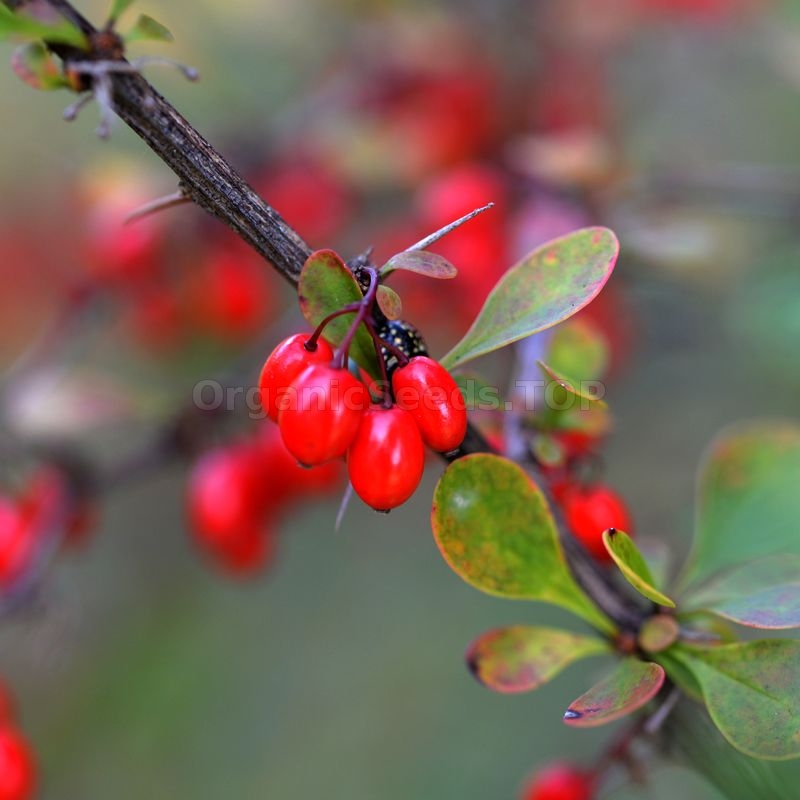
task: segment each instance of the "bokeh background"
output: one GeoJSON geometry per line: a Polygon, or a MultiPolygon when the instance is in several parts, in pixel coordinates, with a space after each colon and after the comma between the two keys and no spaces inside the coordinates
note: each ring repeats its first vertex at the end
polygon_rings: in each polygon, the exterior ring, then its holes
{"type": "MultiPolygon", "coordinates": [[[[409,283],[409,312],[440,354],[464,330],[477,293],[528,246],[585,223],[610,225],[621,238],[623,253],[599,317],[616,354],[607,390],[616,423],[605,450],[606,476],[630,504],[638,532],[666,540],[678,561],[691,540],[694,470],[708,441],[724,424],[749,416],[795,416],[800,412],[800,147],[800,5],[776,0],[556,0],[445,3],[173,0],[138,4],[176,34],[168,54],[200,70],[199,85],[155,66],[146,74],[317,246],[335,246],[348,256],[373,243],[385,256],[416,240],[450,201],[432,201],[437,184],[454,171],[489,170],[504,200],[484,253],[464,244],[465,288],[448,293],[409,283]],[[269,192],[276,175],[298,163],[301,179],[282,189],[287,209],[269,192]]],[[[0,671],[18,696],[23,722],[42,764],[42,797],[63,800],[166,798],[382,799],[513,798],[527,772],[556,756],[592,758],[609,733],[572,731],[559,723],[563,710],[606,665],[590,660],[529,697],[494,696],[471,679],[462,660],[466,644],[488,627],[516,622],[575,623],[552,609],[483,597],[449,572],[430,537],[429,498],[441,465],[433,462],[414,500],[386,517],[353,503],[339,532],[333,530],[338,496],[294,506],[281,520],[275,561],[254,580],[231,580],[203,558],[187,534],[183,501],[186,464],[154,470],[99,504],[97,529],[83,548],[61,557],[49,569],[36,601],[4,619],[0,631],[0,671]]],[[[142,291],[117,283],[50,346],[53,354],[22,380],[7,372],[5,424],[45,440],[65,439],[104,461],[135,447],[189,398],[193,384],[227,369],[251,383],[271,345],[300,322],[291,291],[275,279],[251,289],[265,297],[240,329],[225,315],[216,330],[202,327],[206,309],[184,275],[207,268],[208,253],[236,247],[196,209],[163,212],[167,279],[142,291]]],[[[105,144],[93,137],[97,111],[91,106],[70,126],[59,121],[68,94],[35,92],[6,68],[0,72],[3,119],[0,135],[0,358],[8,368],[62,309],[70,288],[103,274],[86,254],[91,216],[113,200],[127,209],[176,188],[170,174],[121,123],[105,144]]],[[[642,789],[621,785],[611,796],[710,800],[719,796],[699,776],[665,764],[642,789]]],[[[1,454],[9,487],[31,466],[11,451],[1,454]]],[[[78,4],[91,20],[102,20],[106,4],[78,4]]],[[[133,53],[164,53],[165,45],[142,44],[133,53]]]]}

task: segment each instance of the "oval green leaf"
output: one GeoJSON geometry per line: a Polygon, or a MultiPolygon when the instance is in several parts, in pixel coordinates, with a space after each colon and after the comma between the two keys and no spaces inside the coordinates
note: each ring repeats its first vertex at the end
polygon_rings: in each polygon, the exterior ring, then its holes
{"type": "Polygon", "coordinates": [[[134,25],[125,37],[125,42],[130,43],[138,41],[149,41],[170,42],[174,41],[174,36],[168,28],[153,18],[145,14],[141,14],[137,19],[134,25]]]}
{"type": "MultiPolygon", "coordinates": [[[[301,271],[298,288],[298,297],[302,314],[312,327],[316,327],[330,314],[352,303],[359,302],[363,299],[363,294],[353,275],[338,255],[333,250],[318,250],[310,256],[301,271]]],[[[373,340],[365,327],[361,324],[350,346],[350,357],[377,379],[380,373],[373,340]]],[[[324,337],[335,345],[340,344],[349,330],[353,320],[353,314],[347,314],[334,320],[325,328],[324,337]]]]}
{"type": "Polygon", "coordinates": [[[397,270],[405,270],[437,279],[454,279],[457,275],[457,270],[455,266],[439,254],[424,250],[407,250],[392,256],[380,270],[381,278],[385,277],[397,270]]]}
{"type": "Polygon", "coordinates": [[[502,693],[518,693],[532,691],[550,680],[570,664],[585,657],[611,652],[610,644],[596,637],[581,635],[557,629],[519,625],[492,630],[483,634],[470,645],[466,657],[469,668],[478,681],[492,690],[502,693]]]}
{"type": "Polygon", "coordinates": [[[109,19],[115,21],[131,6],[137,1],[135,0],[113,0],[111,9],[109,15],[109,19]]]}
{"type": "Polygon", "coordinates": [[[555,523],[542,492],[518,464],[502,457],[490,454],[473,454],[454,461],[440,478],[434,493],[432,524],[435,540],[447,563],[461,578],[482,591],[504,597],[548,602],[568,609],[605,633],[613,631],[613,625],[580,589],[569,570],[559,541],[555,523]]]}
{"type": "Polygon", "coordinates": [[[570,320],[554,329],[549,342],[545,360],[556,373],[582,380],[596,380],[603,376],[608,366],[609,352],[607,341],[601,332],[589,320],[579,317],[570,320]]]}
{"type": "Polygon", "coordinates": [[[642,595],[660,605],[670,607],[675,607],[675,602],[654,587],[654,579],[646,562],[633,541],[626,533],[612,528],[603,532],[603,542],[609,554],[628,582],[642,595]]]}
{"type": "Polygon", "coordinates": [[[800,627],[800,583],[789,583],[766,588],[753,595],[719,602],[705,607],[708,611],[738,624],[753,628],[782,630],[800,627]]]}
{"type": "Polygon", "coordinates": [[[639,709],[653,698],[662,687],[665,677],[664,669],[656,663],[641,661],[633,656],[620,661],[614,672],[572,703],[564,715],[564,723],[576,727],[594,727],[610,723],[639,709]]]}
{"type": "Polygon", "coordinates": [[[386,317],[391,320],[398,320],[402,315],[402,302],[399,295],[392,289],[385,285],[380,285],[377,290],[377,302],[381,310],[386,317]]]}
{"type": "Polygon", "coordinates": [[[725,645],[707,649],[676,647],[672,651],[691,671],[700,687],[711,718],[731,745],[750,756],[767,760],[786,760],[800,757],[800,715],[797,710],[800,693],[800,642],[793,640],[771,639],[725,645]]]}
{"type": "Polygon", "coordinates": [[[43,21],[27,14],[26,10],[12,11],[0,2],[0,40],[8,38],[18,38],[32,40],[40,39],[49,43],[69,45],[81,49],[86,49],[88,45],[86,38],[81,31],[50,8],[43,6],[43,10],[52,20],[43,21]]]}
{"type": "Polygon", "coordinates": [[[613,232],[605,228],[596,227],[583,229],[546,244],[534,251],[506,272],[490,293],[476,319],[461,341],[440,361],[450,371],[461,364],[561,322],[589,303],[599,292],[611,274],[619,252],[619,244],[613,232]]]}
{"type": "Polygon", "coordinates": [[[769,555],[780,554],[787,557],[800,556],[800,537],[797,532],[800,514],[800,426],[792,422],[768,421],[752,421],[729,428],[713,443],[700,470],[695,541],[682,581],[684,587],[696,586],[716,573],[769,555]]]}

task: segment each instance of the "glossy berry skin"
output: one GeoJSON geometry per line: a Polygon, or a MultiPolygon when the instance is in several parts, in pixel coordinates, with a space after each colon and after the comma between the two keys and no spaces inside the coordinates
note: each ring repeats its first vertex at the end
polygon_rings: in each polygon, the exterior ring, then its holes
{"type": "Polygon", "coordinates": [[[336,369],[326,365],[315,364],[303,371],[292,383],[279,417],[279,427],[285,447],[299,463],[305,466],[316,466],[343,456],[356,435],[366,408],[369,404],[369,395],[366,386],[345,369],[336,369]]]}
{"type": "Polygon", "coordinates": [[[610,557],[602,541],[602,533],[609,528],[615,528],[631,534],[631,521],[629,513],[622,499],[611,489],[601,484],[588,487],[576,487],[564,494],[563,507],[566,522],[573,534],[584,546],[590,554],[600,561],[609,561],[610,557]]]}
{"type": "Polygon", "coordinates": [[[594,782],[590,775],[565,762],[556,762],[539,771],[524,788],[520,800],[591,800],[594,796],[594,782]]]}
{"type": "Polygon", "coordinates": [[[260,375],[259,384],[262,394],[262,402],[269,417],[277,422],[279,417],[280,399],[298,375],[312,364],[330,363],[334,354],[329,344],[324,339],[319,339],[315,351],[307,350],[304,346],[312,334],[300,333],[289,337],[280,343],[267,358],[260,375]]]}
{"type": "Polygon", "coordinates": [[[417,424],[425,444],[438,452],[446,452],[456,449],[462,442],[467,430],[467,414],[461,393],[450,373],[437,362],[426,356],[417,356],[392,374],[392,387],[397,405],[409,412],[417,424]]]}
{"type": "Polygon", "coordinates": [[[33,754],[28,743],[13,727],[3,726],[0,730],[0,800],[27,800],[33,796],[36,786],[36,768],[33,754]]]}
{"type": "Polygon", "coordinates": [[[360,429],[348,452],[347,461],[349,478],[355,492],[366,504],[379,511],[387,511],[403,503],[411,497],[421,480],[424,468],[424,446],[420,432],[412,416],[405,410],[396,406],[388,408],[373,405],[365,414],[360,429]]]}

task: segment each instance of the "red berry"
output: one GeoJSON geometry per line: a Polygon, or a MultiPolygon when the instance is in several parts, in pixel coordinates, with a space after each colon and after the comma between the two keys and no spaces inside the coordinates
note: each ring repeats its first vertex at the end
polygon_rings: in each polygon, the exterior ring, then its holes
{"type": "Polygon", "coordinates": [[[241,577],[248,577],[260,571],[271,561],[274,554],[277,538],[274,530],[262,521],[258,525],[245,530],[240,530],[236,539],[231,540],[227,547],[219,550],[213,554],[217,563],[230,574],[241,577]]]}
{"type": "Polygon", "coordinates": [[[412,416],[398,405],[388,409],[380,406],[372,406],[365,414],[359,430],[349,450],[347,460],[349,477],[354,490],[363,501],[377,510],[386,511],[398,506],[410,498],[419,484],[424,470],[424,448],[420,432],[412,416]]]}
{"type": "Polygon", "coordinates": [[[0,587],[9,584],[17,577],[24,568],[33,552],[34,538],[34,530],[28,517],[19,506],[6,498],[0,498],[0,587]]]}
{"type": "Polygon", "coordinates": [[[25,800],[33,796],[36,782],[35,765],[33,754],[28,743],[17,731],[10,727],[1,727],[0,732],[0,800],[25,800]]]}
{"type": "Polygon", "coordinates": [[[337,369],[321,364],[315,364],[303,371],[292,383],[289,391],[282,399],[279,420],[279,426],[284,443],[291,454],[304,466],[315,466],[343,456],[356,435],[365,410],[369,403],[369,395],[365,385],[345,369],[337,369]]]}
{"type": "Polygon", "coordinates": [[[410,413],[418,426],[424,442],[438,452],[446,452],[457,448],[464,439],[467,426],[467,415],[462,395],[455,381],[447,370],[437,362],[425,356],[413,357],[406,365],[396,369],[392,376],[392,386],[397,405],[410,413]]]}
{"type": "Polygon", "coordinates": [[[256,450],[252,446],[239,444],[208,452],[197,462],[190,478],[188,490],[188,511],[191,533],[201,546],[220,563],[236,572],[252,571],[263,565],[269,552],[265,546],[263,528],[265,507],[258,485],[258,462],[256,450]]]}
{"type": "Polygon", "coordinates": [[[341,484],[343,464],[335,460],[312,468],[305,468],[299,465],[287,449],[277,428],[271,425],[262,427],[262,432],[256,442],[260,458],[259,479],[268,504],[277,509],[296,499],[305,498],[309,495],[319,495],[328,493],[341,484]]]}
{"type": "Polygon", "coordinates": [[[262,404],[272,420],[278,421],[280,400],[296,377],[310,365],[320,363],[329,363],[333,357],[333,352],[329,344],[324,339],[318,339],[316,349],[310,351],[304,347],[311,335],[304,333],[292,335],[280,343],[271,353],[263,366],[259,380],[259,384],[262,394],[262,404]]]}
{"type": "Polygon", "coordinates": [[[594,781],[591,775],[566,762],[556,762],[539,771],[526,785],[523,789],[521,800],[591,800],[594,794],[594,781]]]}
{"type": "Polygon", "coordinates": [[[573,534],[596,559],[606,561],[611,560],[602,542],[602,533],[609,528],[615,528],[631,534],[631,520],[627,509],[621,498],[608,487],[600,484],[590,487],[577,487],[565,494],[563,505],[566,522],[573,534]]]}

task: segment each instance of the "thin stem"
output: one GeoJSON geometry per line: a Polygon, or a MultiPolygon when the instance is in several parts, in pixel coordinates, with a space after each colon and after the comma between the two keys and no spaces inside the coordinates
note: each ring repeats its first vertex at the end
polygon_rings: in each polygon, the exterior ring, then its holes
{"type": "Polygon", "coordinates": [[[361,307],[361,302],[356,302],[342,308],[330,314],[323,319],[316,328],[304,346],[307,350],[312,352],[316,349],[318,341],[327,325],[335,319],[348,313],[358,312],[361,307]]]}
{"type": "Polygon", "coordinates": [[[346,364],[348,351],[359,327],[363,323],[374,306],[379,283],[377,270],[367,267],[370,282],[367,290],[360,304],[350,328],[334,354],[334,365],[340,368],[344,368],[346,364]]]}
{"type": "Polygon", "coordinates": [[[494,207],[495,203],[491,202],[484,206],[476,209],[429,235],[407,248],[407,251],[424,250],[464,224],[480,214],[494,207]]]}
{"type": "Polygon", "coordinates": [[[155,199],[141,206],[128,214],[123,221],[126,225],[157,212],[192,202],[192,200],[181,187],[177,191],[155,199]]]}

